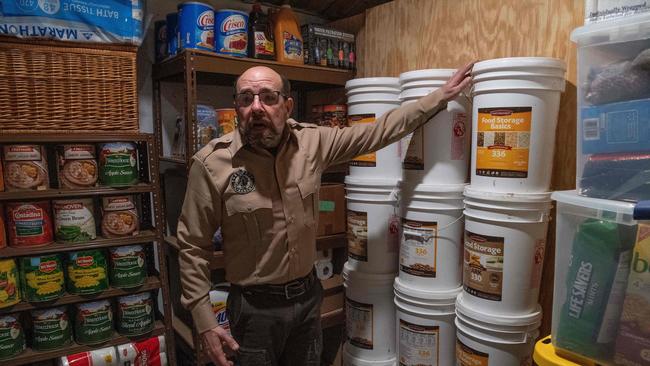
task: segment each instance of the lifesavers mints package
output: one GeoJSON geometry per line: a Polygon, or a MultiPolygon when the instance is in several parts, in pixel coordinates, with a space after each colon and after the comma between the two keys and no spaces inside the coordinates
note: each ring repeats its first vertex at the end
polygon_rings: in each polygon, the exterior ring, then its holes
{"type": "Polygon", "coordinates": [[[75,0],[38,1],[33,0],[2,0],[0,4],[0,34],[25,38],[46,38],[67,41],[102,43],[127,43],[140,45],[143,37],[143,13],[144,0],[105,0],[101,1],[75,0]]]}
{"type": "Polygon", "coordinates": [[[623,298],[629,272],[636,227],[631,228],[612,222],[593,219],[588,219],[579,225],[574,238],[566,281],[566,302],[561,306],[559,326],[555,335],[556,347],[574,354],[596,360],[608,360],[613,356],[614,347],[623,298]]]}

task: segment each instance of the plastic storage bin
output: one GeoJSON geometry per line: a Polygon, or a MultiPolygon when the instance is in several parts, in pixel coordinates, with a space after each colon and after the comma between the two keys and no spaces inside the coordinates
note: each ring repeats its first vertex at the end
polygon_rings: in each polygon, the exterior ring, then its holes
{"type": "Polygon", "coordinates": [[[573,31],[570,38],[578,45],[578,86],[577,187],[581,195],[592,197],[631,201],[650,199],[650,12],[586,25],[573,31]]]}
{"type": "Polygon", "coordinates": [[[552,327],[553,343],[559,356],[583,365],[599,364],[648,365],[650,361],[647,353],[650,348],[650,221],[634,220],[635,204],[624,202],[584,197],[573,191],[554,192],[552,198],[557,201],[557,223],[554,297],[552,327]]]}

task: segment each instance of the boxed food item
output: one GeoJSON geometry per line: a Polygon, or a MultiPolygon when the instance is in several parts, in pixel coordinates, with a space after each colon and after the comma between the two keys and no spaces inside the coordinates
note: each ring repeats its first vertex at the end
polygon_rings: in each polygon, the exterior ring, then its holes
{"type": "Polygon", "coordinates": [[[85,0],[66,0],[48,1],[2,0],[0,4],[0,34],[24,38],[45,38],[66,41],[101,43],[126,43],[140,45],[143,38],[143,12],[144,0],[105,0],[100,2],[85,0]]]}
{"type": "Polygon", "coordinates": [[[632,283],[628,280],[634,263],[634,249],[639,223],[634,217],[635,204],[580,196],[574,191],[553,192],[553,197],[557,202],[556,254],[552,328],[553,342],[558,355],[580,364],[611,364],[617,351],[617,338],[621,336],[619,328],[626,290],[632,283]]]}
{"type": "Polygon", "coordinates": [[[327,183],[323,183],[320,189],[319,212],[319,217],[317,235],[320,236],[342,233],[346,231],[345,189],[343,184],[327,183]]]}
{"type": "Polygon", "coordinates": [[[326,26],[315,24],[308,24],[301,27],[303,42],[305,64],[317,65],[324,66],[347,69],[353,69],[356,67],[355,44],[355,37],[353,34],[340,31],[326,26]]]}
{"type": "Polygon", "coordinates": [[[601,21],[623,16],[627,16],[650,10],[650,4],[645,0],[585,0],[585,23],[589,23],[601,21]]]}

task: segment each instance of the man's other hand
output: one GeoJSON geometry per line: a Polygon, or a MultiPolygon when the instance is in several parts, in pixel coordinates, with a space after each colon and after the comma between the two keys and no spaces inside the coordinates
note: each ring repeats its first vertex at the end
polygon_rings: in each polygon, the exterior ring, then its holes
{"type": "Polygon", "coordinates": [[[467,64],[463,67],[458,69],[453,75],[440,89],[442,96],[443,100],[448,102],[456,98],[464,89],[470,85],[472,81],[471,71],[475,63],[474,61],[467,64]]]}

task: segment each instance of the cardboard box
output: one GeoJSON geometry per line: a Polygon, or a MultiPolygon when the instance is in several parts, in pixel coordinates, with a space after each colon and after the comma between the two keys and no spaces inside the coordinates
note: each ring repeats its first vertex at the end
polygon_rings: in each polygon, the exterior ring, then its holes
{"type": "Polygon", "coordinates": [[[337,68],[352,69],[356,68],[355,41],[355,35],[321,25],[314,24],[303,25],[301,29],[303,39],[304,59],[305,64],[317,65],[337,68]]]}
{"type": "Polygon", "coordinates": [[[322,183],[320,190],[319,213],[319,221],[318,225],[317,236],[331,235],[346,232],[346,226],[345,190],[343,184],[333,183],[322,183]]]}

